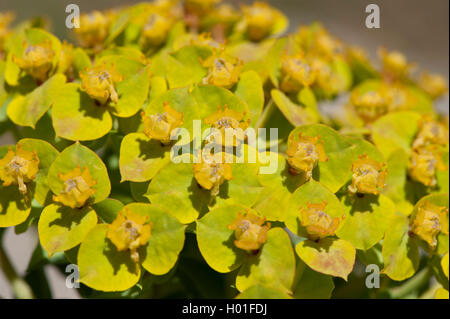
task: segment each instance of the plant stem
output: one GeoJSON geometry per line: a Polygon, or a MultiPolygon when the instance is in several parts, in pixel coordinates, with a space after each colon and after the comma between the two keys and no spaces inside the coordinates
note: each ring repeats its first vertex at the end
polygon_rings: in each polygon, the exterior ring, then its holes
{"type": "Polygon", "coordinates": [[[34,297],[33,293],[31,289],[24,279],[18,276],[3,248],[0,245],[0,267],[3,271],[6,277],[10,284],[16,298],[23,299],[33,299],[34,297]]]}
{"type": "Polygon", "coordinates": [[[391,297],[394,299],[404,298],[411,294],[414,291],[418,289],[428,282],[431,275],[431,272],[429,268],[424,268],[419,272],[412,278],[410,279],[402,285],[392,289],[391,293],[391,297]]]}

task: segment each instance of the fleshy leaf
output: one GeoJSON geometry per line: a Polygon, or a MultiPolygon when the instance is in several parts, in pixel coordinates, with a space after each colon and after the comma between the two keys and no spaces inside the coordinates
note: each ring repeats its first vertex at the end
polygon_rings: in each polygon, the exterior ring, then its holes
{"type": "Polygon", "coordinates": [[[112,129],[112,119],[107,108],[96,104],[94,100],[90,98],[88,94],[81,90],[80,84],[70,83],[63,86],[58,93],[54,100],[54,104],[52,110],[52,114],[53,126],[57,135],[66,139],[74,141],[78,140],[83,141],[95,140],[107,134],[112,129]]]}
{"type": "Polygon", "coordinates": [[[362,197],[347,195],[343,197],[341,202],[344,204],[345,214],[346,216],[341,226],[336,233],[338,237],[346,240],[353,244],[357,249],[366,250],[373,246],[382,239],[389,226],[391,218],[395,212],[395,205],[389,198],[383,195],[378,196],[365,193],[362,197]]]}
{"type": "Polygon", "coordinates": [[[120,201],[115,199],[109,198],[106,199],[92,206],[95,211],[100,219],[107,223],[111,223],[115,220],[117,215],[119,212],[124,206],[120,201]]]}
{"type": "Polygon", "coordinates": [[[240,78],[235,91],[236,96],[247,102],[250,112],[251,121],[251,125],[254,126],[260,115],[264,106],[264,97],[263,84],[258,74],[254,71],[248,71],[241,74],[240,78]]]}
{"type": "Polygon", "coordinates": [[[271,95],[276,105],[290,123],[294,126],[316,123],[319,121],[319,115],[316,108],[314,110],[314,104],[304,105],[306,106],[298,105],[293,102],[280,90],[275,89],[271,91],[271,95]]]}
{"type": "Polygon", "coordinates": [[[170,146],[163,146],[159,141],[149,139],[144,133],[132,133],[125,136],[122,141],[120,151],[120,157],[119,162],[122,181],[144,182],[153,178],[170,160],[170,146]]]}
{"type": "Polygon", "coordinates": [[[135,285],[138,281],[140,277],[141,269],[140,265],[132,261],[129,251],[119,252],[109,239],[106,238],[108,226],[104,223],[93,228],[86,237],[80,246],[77,259],[80,273],[80,282],[81,282],[94,289],[102,291],[123,291],[135,285]]]}
{"type": "Polygon", "coordinates": [[[323,211],[331,217],[341,217],[344,213],[344,207],[335,195],[320,183],[313,180],[311,180],[299,187],[292,195],[289,201],[289,207],[287,211],[287,217],[285,222],[288,228],[294,233],[302,237],[308,237],[305,228],[301,225],[300,216],[300,207],[307,207],[307,203],[314,204],[320,204],[325,200],[326,205],[323,211]]]}
{"type": "Polygon", "coordinates": [[[352,270],[355,262],[356,250],[352,244],[344,240],[327,237],[328,238],[321,239],[318,243],[308,240],[303,241],[296,245],[295,249],[298,255],[309,267],[318,272],[329,275],[340,277],[346,280],[349,274],[352,270]]]}
{"type": "Polygon", "coordinates": [[[95,211],[88,207],[80,209],[73,209],[69,207],[52,204],[44,208],[39,219],[38,228],[40,243],[50,256],[57,252],[62,252],[76,246],[81,242],[82,242],[88,233],[97,223],[97,216],[95,211]]]}
{"type": "Polygon", "coordinates": [[[54,194],[59,195],[63,189],[64,182],[58,176],[59,173],[65,174],[73,170],[78,166],[82,169],[87,168],[96,183],[93,188],[96,192],[92,195],[93,203],[101,202],[109,196],[111,189],[111,185],[106,167],[98,155],[88,148],[77,142],[62,151],[50,167],[47,179],[50,187],[54,194]]]}
{"type": "Polygon", "coordinates": [[[227,228],[228,225],[231,225],[238,215],[238,213],[246,210],[245,206],[235,205],[223,206],[213,209],[202,218],[197,221],[197,238],[200,251],[203,257],[210,267],[221,273],[226,273],[237,269],[244,261],[247,255],[245,251],[238,248],[234,245],[234,231],[227,228]]]}
{"type": "Polygon", "coordinates": [[[29,126],[34,128],[39,119],[46,113],[53,103],[55,98],[59,93],[66,80],[64,75],[60,74],[56,74],[39,87],[26,95],[19,95],[14,98],[8,106],[7,112],[8,116],[15,124],[23,126],[29,126]]]}
{"type": "Polygon", "coordinates": [[[296,273],[296,278],[294,282],[293,289],[293,294],[296,299],[327,299],[331,298],[332,293],[335,287],[333,281],[332,277],[315,271],[308,267],[304,262],[300,261],[297,266],[296,273]]]}
{"type": "Polygon", "coordinates": [[[155,275],[163,275],[170,271],[173,267],[177,260],[184,243],[184,231],[185,227],[174,217],[167,210],[151,204],[137,203],[133,203],[126,206],[125,207],[134,213],[148,217],[148,222],[152,223],[151,230],[151,235],[145,249],[142,265],[147,271],[155,275]]]}
{"type": "Polygon", "coordinates": [[[267,233],[267,239],[261,248],[259,253],[256,255],[249,256],[239,270],[236,280],[236,287],[239,291],[243,291],[256,284],[260,284],[265,286],[269,286],[282,290],[287,293],[289,292],[293,283],[295,270],[295,257],[288,234],[282,228],[272,228],[267,233]]]}
{"type": "Polygon", "coordinates": [[[384,268],[382,272],[389,276],[391,279],[399,281],[404,280],[414,275],[418,268],[419,264],[419,249],[416,242],[411,239],[409,235],[409,219],[404,214],[397,212],[393,217],[383,242],[382,252],[384,263],[384,268]]]}

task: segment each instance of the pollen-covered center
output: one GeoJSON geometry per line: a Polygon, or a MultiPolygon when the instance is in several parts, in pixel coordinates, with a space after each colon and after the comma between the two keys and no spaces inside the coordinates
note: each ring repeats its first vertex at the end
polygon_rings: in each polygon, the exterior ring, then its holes
{"type": "Polygon", "coordinates": [[[228,229],[234,230],[234,235],[235,239],[234,243],[236,247],[250,252],[257,250],[266,242],[267,236],[267,232],[270,228],[270,222],[263,226],[265,219],[254,214],[250,213],[246,213],[245,215],[240,212],[232,224],[228,226],[228,229]]]}

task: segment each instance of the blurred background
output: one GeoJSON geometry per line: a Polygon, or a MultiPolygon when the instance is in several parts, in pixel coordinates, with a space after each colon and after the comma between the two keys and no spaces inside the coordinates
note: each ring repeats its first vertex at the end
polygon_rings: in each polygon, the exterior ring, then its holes
{"type": "MultiPolygon", "coordinates": [[[[348,43],[358,45],[366,49],[372,58],[376,59],[376,51],[378,47],[383,46],[390,50],[398,50],[406,54],[409,60],[418,64],[420,68],[439,73],[446,77],[448,83],[449,73],[449,0],[330,0],[268,0],[267,2],[283,11],[288,17],[290,21],[289,31],[294,31],[301,24],[308,24],[315,21],[321,21],[330,32],[348,43]],[[365,24],[366,15],[365,10],[367,5],[373,3],[380,7],[380,17],[381,29],[366,29],[365,24]]],[[[65,26],[66,15],[65,10],[66,6],[71,3],[77,4],[82,12],[88,12],[97,9],[103,9],[140,2],[140,0],[14,0],[0,0],[0,11],[15,11],[18,21],[37,16],[47,17],[52,22],[51,30],[61,38],[70,40],[70,33],[65,26]]],[[[15,235],[12,227],[5,234],[4,242],[6,252],[11,258],[14,265],[20,274],[24,274],[32,252],[37,244],[37,237],[32,229],[22,235],[15,235]]],[[[65,288],[65,277],[51,265],[45,267],[45,272],[49,278],[50,286],[54,298],[78,298],[77,290],[65,288]]],[[[12,298],[12,293],[0,271],[0,298],[12,298]]],[[[249,3],[254,1],[223,0],[232,4],[249,3]]],[[[0,145],[9,144],[8,136],[0,137],[0,145]]],[[[448,109],[448,97],[442,106],[448,109]]]]}

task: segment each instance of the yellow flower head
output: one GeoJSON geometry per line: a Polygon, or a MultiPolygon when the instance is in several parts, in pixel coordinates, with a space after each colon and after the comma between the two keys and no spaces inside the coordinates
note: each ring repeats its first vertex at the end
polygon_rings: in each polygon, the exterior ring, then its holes
{"type": "Polygon", "coordinates": [[[0,54],[2,50],[3,52],[5,42],[8,37],[12,34],[12,32],[9,27],[10,23],[14,20],[14,14],[10,12],[0,12],[0,54]]]}
{"type": "Polygon", "coordinates": [[[448,92],[448,87],[445,78],[437,74],[430,74],[426,72],[424,72],[420,77],[418,84],[421,89],[422,89],[434,99],[438,98],[439,97],[448,92]]]}
{"type": "Polygon", "coordinates": [[[285,75],[281,84],[282,90],[286,92],[294,92],[299,90],[301,86],[310,86],[314,82],[316,77],[316,73],[306,60],[303,54],[299,53],[295,55],[291,55],[283,54],[282,59],[282,71],[285,75]]]}
{"type": "Polygon", "coordinates": [[[263,226],[265,219],[256,215],[251,213],[246,213],[244,216],[240,211],[237,217],[232,224],[227,226],[229,230],[234,230],[235,241],[234,242],[235,246],[248,252],[251,252],[259,249],[266,241],[267,237],[267,233],[270,228],[270,222],[263,226]]]}
{"type": "Polygon", "coordinates": [[[303,172],[307,180],[311,179],[313,170],[319,161],[324,162],[328,161],[323,145],[323,141],[319,141],[321,136],[312,137],[303,135],[300,132],[296,141],[293,136],[290,137],[288,143],[288,148],[286,153],[288,157],[287,161],[290,167],[291,173],[296,174],[303,172]]]}
{"type": "Polygon", "coordinates": [[[356,161],[352,163],[352,184],[348,188],[351,193],[373,194],[378,195],[381,189],[385,187],[385,178],[388,170],[384,169],[386,163],[380,163],[371,159],[365,154],[360,156],[356,161]]]}
{"type": "Polygon", "coordinates": [[[277,17],[275,9],[269,6],[267,3],[255,1],[251,6],[243,5],[242,8],[244,14],[247,27],[247,34],[250,40],[255,41],[259,41],[269,35],[273,29],[274,23],[277,17]]]}
{"type": "Polygon", "coordinates": [[[213,10],[214,6],[222,1],[223,0],[185,0],[185,7],[187,12],[200,16],[205,16],[203,15],[207,14],[213,10]]]}
{"type": "Polygon", "coordinates": [[[405,56],[401,52],[397,51],[393,51],[389,52],[384,48],[380,48],[378,53],[382,61],[383,67],[383,71],[385,74],[395,78],[396,79],[402,79],[408,75],[413,66],[412,64],[409,64],[405,56]]]}
{"type": "Polygon", "coordinates": [[[327,214],[324,210],[327,205],[327,201],[323,201],[323,202],[319,204],[307,203],[307,207],[300,207],[300,218],[302,226],[305,227],[308,234],[309,239],[315,241],[329,236],[333,236],[343,218],[333,218],[327,214]]]}
{"type": "Polygon", "coordinates": [[[137,250],[140,246],[146,245],[151,236],[151,231],[152,223],[147,223],[148,216],[143,216],[133,212],[126,207],[122,210],[121,210],[112,224],[108,225],[108,229],[106,237],[115,245],[118,251],[123,251],[130,250],[132,260],[137,263],[139,260],[139,254],[137,250]]]}
{"type": "Polygon", "coordinates": [[[168,102],[164,104],[164,113],[153,114],[146,116],[144,112],[141,112],[141,116],[143,120],[144,129],[144,133],[147,137],[161,141],[161,143],[166,144],[170,143],[170,138],[171,132],[175,129],[179,127],[183,124],[183,114],[178,112],[170,106],[168,102]]]}
{"type": "Polygon", "coordinates": [[[433,204],[426,200],[418,209],[418,210],[412,225],[411,231],[429,244],[430,248],[433,249],[437,246],[437,235],[441,232],[447,235],[449,234],[449,229],[447,213],[448,215],[448,208],[439,206],[433,204]]]}
{"type": "Polygon", "coordinates": [[[360,118],[366,122],[371,122],[375,120],[389,111],[389,103],[382,89],[368,91],[362,94],[356,90],[353,91],[351,95],[351,102],[353,106],[355,111],[360,118]]]}
{"type": "MultiPolygon", "coordinates": [[[[190,43],[186,45],[203,46],[207,46],[212,48],[219,49],[223,50],[225,48],[221,44],[212,38],[212,34],[208,32],[204,32],[198,35],[192,35],[192,38],[190,39],[190,43]]],[[[215,50],[214,53],[216,53],[215,50]]]]}
{"type": "Polygon", "coordinates": [[[101,45],[108,35],[108,32],[110,24],[110,18],[108,15],[98,11],[94,11],[88,14],[82,14],[80,17],[80,28],[74,28],[78,39],[82,46],[90,48],[97,47],[101,45]]]}
{"type": "Polygon", "coordinates": [[[310,64],[313,70],[316,74],[315,84],[323,90],[325,94],[330,95],[337,94],[343,92],[347,89],[347,85],[346,80],[335,71],[333,69],[330,62],[322,57],[315,57],[311,59],[310,64]]]}
{"type": "Polygon", "coordinates": [[[107,63],[103,63],[89,68],[85,68],[84,72],[80,72],[80,76],[82,81],[81,88],[92,98],[96,100],[103,105],[109,100],[115,103],[118,101],[118,95],[115,89],[115,83],[119,82],[124,80],[124,77],[119,74],[115,69],[113,64],[109,65],[107,63]]]}
{"type": "Polygon", "coordinates": [[[201,163],[195,163],[193,167],[194,172],[194,176],[198,184],[205,189],[210,190],[213,197],[218,195],[221,185],[227,180],[232,180],[232,167],[231,163],[225,163],[225,157],[224,153],[220,153],[212,155],[202,156],[201,163]]]}
{"type": "Polygon", "coordinates": [[[219,106],[216,112],[206,118],[205,119],[205,123],[212,126],[212,128],[218,130],[217,133],[212,136],[215,143],[221,145],[228,147],[229,146],[236,146],[243,142],[245,138],[245,132],[251,120],[244,121],[245,112],[241,113],[231,109],[229,109],[226,104],[223,109],[219,106]],[[230,133],[234,133],[233,139],[227,139],[227,131],[230,137],[231,137],[230,133]]]}
{"type": "Polygon", "coordinates": [[[432,145],[430,144],[413,150],[411,156],[408,168],[409,175],[412,179],[421,183],[427,186],[431,187],[435,186],[437,182],[436,177],[436,170],[444,170],[447,168],[442,160],[442,152],[441,148],[437,145],[432,145]]]}
{"type": "Polygon", "coordinates": [[[443,124],[433,120],[430,116],[425,116],[419,123],[419,131],[413,143],[412,148],[419,148],[427,145],[434,144],[443,146],[449,144],[449,129],[443,124]]]}
{"type": "Polygon", "coordinates": [[[79,166],[71,171],[65,174],[59,173],[58,175],[60,179],[64,182],[62,190],[59,195],[54,195],[53,198],[54,201],[59,202],[66,206],[73,208],[79,208],[83,207],[91,195],[92,195],[97,191],[93,188],[97,183],[92,177],[87,167],[86,166],[82,172],[79,166]]]}
{"type": "Polygon", "coordinates": [[[8,186],[12,184],[19,186],[19,191],[24,195],[27,191],[26,183],[31,182],[35,177],[39,169],[38,167],[40,161],[35,151],[31,152],[23,149],[20,144],[17,144],[15,153],[10,147],[4,158],[0,159],[0,178],[3,182],[3,186],[8,186]]]}
{"type": "Polygon", "coordinates": [[[21,57],[12,56],[13,62],[17,64],[20,68],[33,77],[41,82],[45,81],[48,77],[48,73],[52,67],[55,54],[54,50],[52,48],[50,41],[44,40],[42,43],[34,45],[29,45],[24,42],[24,51],[21,57]]]}
{"type": "Polygon", "coordinates": [[[164,43],[170,30],[173,26],[173,22],[172,18],[156,13],[151,13],[147,21],[142,30],[141,37],[141,41],[140,39],[142,45],[159,46],[164,43]]]}
{"type": "Polygon", "coordinates": [[[231,88],[236,82],[237,84],[243,66],[243,62],[224,53],[222,49],[219,53],[218,50],[214,50],[213,54],[205,60],[201,62],[204,67],[208,68],[209,72],[207,76],[204,81],[209,84],[226,88],[231,88]]]}

